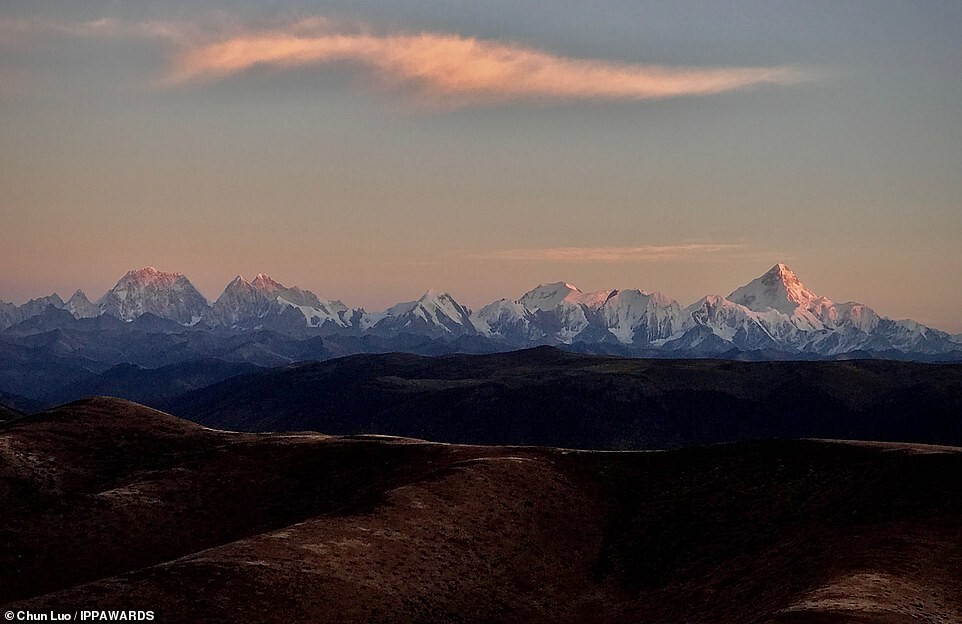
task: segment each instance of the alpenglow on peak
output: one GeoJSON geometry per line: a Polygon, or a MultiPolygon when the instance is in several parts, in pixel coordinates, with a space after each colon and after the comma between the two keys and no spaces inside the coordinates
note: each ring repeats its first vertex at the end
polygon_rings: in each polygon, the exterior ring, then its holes
{"type": "MultiPolygon", "coordinates": [[[[285,286],[261,272],[250,283],[238,275],[212,305],[180,273],[165,273],[151,266],[128,272],[95,304],[78,291],[67,303],[54,295],[18,305],[0,303],[0,331],[44,313],[54,314],[49,323],[65,323],[63,310],[78,320],[107,314],[129,322],[147,313],[196,330],[277,332],[303,338],[320,336],[346,353],[357,348],[409,348],[425,338],[459,342],[462,349],[510,349],[542,344],[565,344],[617,354],[650,356],[655,352],[702,356],[744,352],[800,354],[806,357],[824,357],[859,352],[888,358],[893,353],[962,359],[962,339],[915,322],[888,319],[859,302],[836,303],[811,291],[787,265],[779,263],[726,297],[711,294],[686,307],[660,293],[637,289],[602,290],[583,292],[567,281],[543,283],[515,299],[502,299],[473,311],[445,291],[430,289],[417,299],[394,305],[382,312],[368,312],[361,308],[348,308],[341,301],[321,299],[309,290],[285,286]]],[[[19,331],[33,332],[46,322],[33,321],[19,331]]]]}
{"type": "Polygon", "coordinates": [[[774,266],[766,273],[745,285],[733,291],[726,299],[757,312],[773,309],[786,314],[790,314],[799,307],[808,307],[812,302],[823,299],[801,282],[797,276],[787,265],[780,263],[774,266]]]}

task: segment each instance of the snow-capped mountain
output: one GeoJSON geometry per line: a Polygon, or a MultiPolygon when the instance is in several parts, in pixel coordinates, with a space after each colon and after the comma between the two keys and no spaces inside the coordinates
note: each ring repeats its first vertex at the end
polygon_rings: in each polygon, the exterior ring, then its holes
{"type": "Polygon", "coordinates": [[[89,301],[83,291],[78,290],[65,302],[56,293],[43,297],[33,299],[20,306],[10,303],[0,301],[0,330],[4,329],[26,320],[42,314],[49,308],[68,311],[76,319],[97,317],[102,313],[99,307],[89,301]]]}
{"type": "Polygon", "coordinates": [[[937,329],[931,328],[909,319],[894,320],[882,318],[878,323],[874,330],[868,334],[871,338],[865,348],[878,351],[887,350],[893,350],[905,353],[916,353],[931,354],[944,353],[958,348],[950,335],[937,329]]]}
{"type": "Polygon", "coordinates": [[[86,295],[82,290],[78,289],[74,293],[64,304],[64,309],[68,310],[76,319],[86,318],[93,318],[99,316],[100,312],[100,308],[89,300],[86,295]]]}
{"type": "Polygon", "coordinates": [[[212,325],[239,328],[252,328],[271,324],[278,317],[288,316],[287,312],[294,310],[302,317],[301,325],[317,328],[326,327],[346,328],[352,325],[353,312],[339,301],[323,301],[313,293],[296,287],[287,287],[260,272],[251,283],[239,275],[229,284],[211,307],[208,317],[212,325]]]}
{"type": "Polygon", "coordinates": [[[535,314],[519,301],[513,301],[506,299],[500,299],[481,308],[472,320],[478,331],[486,337],[497,337],[511,344],[518,344],[535,343],[546,338],[545,332],[541,327],[535,314]]]}
{"type": "Polygon", "coordinates": [[[712,341],[711,345],[720,345],[725,349],[736,348],[746,350],[777,348],[778,343],[772,333],[785,335],[794,329],[783,314],[774,310],[756,312],[743,305],[736,303],[717,295],[709,295],[688,307],[685,311],[690,315],[685,324],[686,334],[696,328],[698,335],[702,335],[702,327],[724,342],[712,341]]]}
{"type": "Polygon", "coordinates": [[[687,309],[691,315],[687,329],[697,326],[707,327],[732,347],[744,350],[773,349],[788,353],[805,353],[823,356],[832,356],[856,351],[936,354],[950,352],[956,348],[947,334],[911,321],[895,321],[881,317],[871,307],[855,302],[836,303],[806,287],[785,264],[777,264],[765,274],[732,292],[726,299],[716,296],[707,297],[687,309]]]}
{"type": "Polygon", "coordinates": [[[563,282],[541,284],[523,295],[517,302],[534,314],[538,324],[546,336],[550,337],[557,342],[569,344],[590,326],[589,316],[595,316],[598,306],[589,307],[590,302],[596,304],[598,299],[607,296],[611,292],[585,294],[573,285],[563,282]]]}
{"type": "Polygon", "coordinates": [[[380,314],[368,315],[364,323],[373,332],[387,335],[404,333],[425,335],[431,337],[458,337],[468,335],[474,335],[479,332],[472,321],[471,310],[458,303],[449,293],[430,289],[415,301],[400,303],[389,308],[380,314]]]}
{"type": "MultiPolygon", "coordinates": [[[[852,327],[864,332],[872,331],[878,323],[878,315],[865,305],[853,302],[838,304],[827,298],[816,294],[804,285],[790,268],[783,264],[777,264],[765,274],[731,293],[727,299],[758,313],[766,313],[773,310],[788,318],[792,326],[803,332],[852,327]]],[[[779,322],[784,319],[777,317],[779,322]]]]}
{"type": "Polygon", "coordinates": [[[831,301],[817,295],[803,284],[789,267],[779,263],[763,275],[732,292],[726,299],[756,312],[764,312],[771,309],[790,316],[796,316],[809,324],[809,328],[821,328],[821,321],[814,311],[822,311],[824,307],[832,305],[831,301]]]}
{"type": "Polygon", "coordinates": [[[618,291],[606,299],[602,309],[602,316],[606,323],[608,331],[621,343],[639,346],[648,345],[655,345],[677,335],[683,326],[684,320],[683,311],[678,302],[660,293],[631,289],[618,291]]]}
{"type": "Polygon", "coordinates": [[[517,301],[527,309],[533,312],[554,310],[564,302],[576,303],[583,294],[577,287],[565,282],[554,282],[556,283],[541,284],[525,294],[517,301]]]}
{"type": "Polygon", "coordinates": [[[220,325],[228,327],[235,327],[251,321],[255,321],[262,318],[268,314],[272,306],[272,300],[245,279],[238,275],[228,285],[212,305],[207,317],[213,325],[220,325]]]}
{"type": "Polygon", "coordinates": [[[881,317],[867,305],[855,302],[837,303],[810,290],[785,264],[776,264],[766,273],[734,291],[727,297],[712,294],[683,309],[677,302],[661,294],[637,290],[607,290],[585,293],[567,282],[543,283],[515,301],[502,300],[481,308],[475,320],[483,334],[513,343],[616,343],[632,348],[656,348],[710,355],[734,351],[770,351],[828,356],[858,351],[936,354],[958,350],[958,343],[947,334],[911,321],[894,321],[881,317]]]}
{"type": "Polygon", "coordinates": [[[55,293],[48,296],[33,299],[20,306],[20,313],[23,319],[27,319],[40,314],[49,307],[59,309],[63,309],[65,304],[61,298],[55,293]]]}
{"type": "Polygon", "coordinates": [[[251,283],[253,287],[281,306],[292,308],[300,312],[308,326],[318,328],[325,327],[346,328],[351,326],[355,311],[351,310],[339,300],[322,300],[309,290],[302,290],[295,286],[289,288],[277,282],[263,273],[259,273],[251,283]]]}
{"type": "Polygon", "coordinates": [[[23,320],[22,317],[19,306],[8,302],[0,301],[0,330],[5,329],[23,320]]]}
{"type": "Polygon", "coordinates": [[[147,313],[185,325],[195,324],[203,318],[209,308],[208,302],[183,274],[162,272],[153,267],[146,267],[135,271],[130,271],[117,282],[97,303],[101,311],[126,321],[131,321],[147,313]]]}
{"type": "Polygon", "coordinates": [[[0,301],[0,330],[10,327],[16,324],[39,315],[46,311],[48,307],[59,309],[63,309],[65,305],[63,301],[56,293],[47,296],[33,299],[19,306],[11,303],[0,301]]]}
{"type": "Polygon", "coordinates": [[[863,348],[869,332],[877,325],[877,315],[867,306],[852,302],[837,305],[829,299],[818,295],[802,283],[791,269],[783,264],[776,264],[766,273],[734,291],[726,298],[715,295],[705,297],[688,308],[690,317],[685,326],[686,332],[696,328],[706,327],[725,342],[709,342],[713,349],[736,348],[742,350],[770,349],[787,352],[803,352],[830,355],[863,348]]]}
{"type": "Polygon", "coordinates": [[[496,336],[509,341],[523,340],[565,344],[576,342],[606,342],[640,346],[666,340],[677,333],[681,328],[683,319],[680,304],[660,294],[637,290],[607,290],[585,293],[570,283],[557,282],[538,285],[516,301],[501,300],[479,310],[478,323],[485,335],[496,336]]]}
{"type": "Polygon", "coordinates": [[[709,295],[686,307],[660,293],[637,289],[584,291],[564,281],[540,284],[515,300],[499,299],[474,313],[448,293],[430,290],[416,300],[394,305],[383,312],[367,313],[335,301],[322,300],[310,291],[283,285],[262,272],[249,282],[238,275],[211,306],[182,274],[162,272],[150,267],[128,273],[94,305],[79,289],[65,302],[55,294],[18,305],[0,302],[0,331],[18,324],[26,335],[71,323],[70,319],[84,319],[106,314],[129,322],[147,316],[135,326],[146,332],[166,318],[168,331],[173,321],[194,331],[218,327],[240,332],[267,330],[301,338],[317,331],[325,340],[333,334],[371,335],[377,348],[403,348],[411,341],[392,342],[397,338],[414,335],[444,342],[466,337],[491,341],[491,349],[521,348],[539,344],[600,345],[606,353],[647,354],[653,349],[688,356],[750,351],[804,357],[833,357],[851,353],[874,354],[884,357],[962,358],[962,336],[953,336],[913,321],[886,319],[864,303],[852,302],[837,303],[810,290],[785,264],[776,264],[767,272],[725,296],[709,295]]]}

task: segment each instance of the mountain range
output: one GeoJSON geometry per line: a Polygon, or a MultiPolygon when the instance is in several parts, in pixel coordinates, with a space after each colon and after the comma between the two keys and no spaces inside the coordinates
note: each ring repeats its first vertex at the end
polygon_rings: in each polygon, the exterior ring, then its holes
{"type": "MultiPolygon", "coordinates": [[[[421,338],[461,345],[453,350],[481,351],[506,350],[549,344],[584,351],[625,355],[682,357],[729,356],[735,353],[752,353],[759,358],[886,357],[900,359],[962,359],[962,335],[952,335],[911,320],[895,320],[884,317],[865,304],[854,302],[837,303],[808,289],[788,266],[777,263],[769,271],[725,296],[707,295],[687,307],[661,293],[635,289],[584,292],[566,282],[540,284],[516,300],[500,299],[473,312],[448,293],[431,289],[414,301],[399,303],[379,313],[349,307],[337,300],[323,300],[310,291],[284,285],[261,273],[251,281],[237,276],[211,304],[183,274],[162,272],[152,267],[129,272],[94,303],[79,289],[66,301],[54,294],[19,305],[0,302],[0,331],[22,335],[42,332],[44,324],[34,319],[54,311],[65,311],[75,320],[109,317],[129,323],[147,318],[157,330],[162,326],[236,332],[274,331],[290,336],[353,336],[388,340],[421,338]]],[[[389,349],[406,351],[403,340],[389,349]]]]}

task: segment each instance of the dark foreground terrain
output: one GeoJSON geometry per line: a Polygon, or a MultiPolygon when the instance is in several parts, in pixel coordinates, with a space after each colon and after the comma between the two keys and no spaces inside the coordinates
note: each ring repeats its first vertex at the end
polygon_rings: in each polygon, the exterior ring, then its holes
{"type": "Polygon", "coordinates": [[[218,428],[248,431],[316,430],[332,434],[376,433],[455,443],[482,444],[516,444],[603,449],[659,449],[753,439],[806,437],[900,441],[962,445],[962,365],[869,360],[837,362],[743,362],[712,360],[646,360],[580,355],[545,347],[507,353],[426,357],[408,354],[360,355],[322,362],[311,362],[234,377],[156,405],[178,416],[218,428]]]}
{"type": "Polygon", "coordinates": [[[592,453],[543,448],[457,446],[378,437],[335,438],[312,433],[242,434],[213,431],[122,400],[92,399],[0,425],[0,602],[4,609],[148,609],[162,622],[517,622],[892,623],[962,622],[962,452],[955,448],[814,441],[766,441],[653,453],[592,453]]]}

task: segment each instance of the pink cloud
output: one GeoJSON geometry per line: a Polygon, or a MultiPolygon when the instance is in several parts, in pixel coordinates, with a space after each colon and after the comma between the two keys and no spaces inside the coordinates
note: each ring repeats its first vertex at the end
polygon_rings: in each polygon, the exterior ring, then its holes
{"type": "Polygon", "coordinates": [[[545,98],[583,100],[640,100],[712,94],[766,84],[791,85],[811,78],[805,71],[788,67],[673,67],[570,58],[515,44],[440,33],[380,35],[363,32],[331,32],[331,24],[324,19],[318,28],[307,28],[302,21],[285,29],[243,33],[215,42],[188,47],[176,56],[164,83],[169,85],[204,82],[237,74],[254,67],[286,69],[348,61],[367,68],[389,86],[412,87],[422,95],[452,103],[545,98]]]}
{"type": "Polygon", "coordinates": [[[276,20],[255,28],[225,13],[215,13],[191,22],[158,20],[132,21],[108,17],[76,23],[0,17],[0,43],[29,42],[41,33],[88,39],[144,39],[164,42],[170,51],[170,66],[158,85],[167,87],[223,79],[258,66],[279,70],[347,63],[375,77],[381,84],[414,92],[424,101],[456,106],[477,103],[517,100],[644,100],[686,96],[701,96],[765,85],[790,85],[815,78],[812,72],[792,67],[674,67],[565,57],[512,42],[480,39],[449,33],[376,33],[364,24],[332,21],[321,16],[286,21],[276,20]]]}

